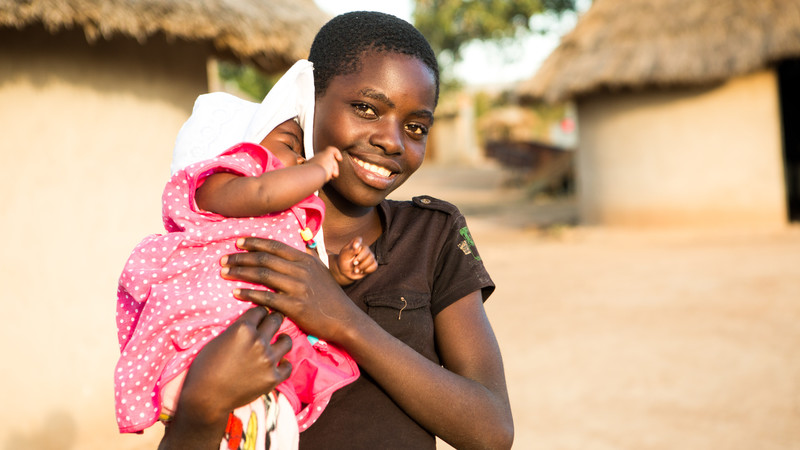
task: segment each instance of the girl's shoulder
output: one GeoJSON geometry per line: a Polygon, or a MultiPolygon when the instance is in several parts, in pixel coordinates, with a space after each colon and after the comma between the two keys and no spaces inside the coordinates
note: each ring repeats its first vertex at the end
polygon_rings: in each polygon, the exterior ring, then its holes
{"type": "Polygon", "coordinates": [[[394,212],[402,213],[406,210],[411,213],[420,214],[419,209],[443,213],[459,217],[461,213],[457,206],[449,202],[427,195],[414,196],[411,200],[400,201],[394,200],[386,200],[385,202],[388,208],[394,212]]]}
{"type": "Polygon", "coordinates": [[[420,195],[404,201],[386,200],[381,204],[382,216],[386,230],[386,238],[391,239],[415,239],[411,236],[426,235],[434,235],[440,233],[447,233],[455,229],[463,228],[466,224],[466,219],[457,207],[452,203],[426,195],[420,195]]]}

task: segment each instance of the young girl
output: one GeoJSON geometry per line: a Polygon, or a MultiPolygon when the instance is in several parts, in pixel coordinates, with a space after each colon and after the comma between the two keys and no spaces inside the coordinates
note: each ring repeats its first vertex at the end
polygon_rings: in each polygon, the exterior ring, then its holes
{"type": "MultiPolygon", "coordinates": [[[[386,196],[410,177],[421,166],[438,96],[438,71],[435,55],[417,29],[396,17],[372,12],[354,12],[335,17],[319,31],[311,48],[315,89],[314,146],[319,150],[333,145],[342,152],[338,175],[318,193],[326,206],[324,245],[335,254],[357,235],[374,251],[379,269],[357,283],[340,288],[319,261],[278,241],[251,237],[239,239],[238,246],[249,251],[224,255],[221,259],[223,276],[274,288],[274,292],[246,289],[237,292],[238,299],[266,306],[291,318],[305,331],[347,350],[362,372],[357,381],[334,393],[329,404],[316,423],[300,435],[300,449],[435,449],[437,436],[456,448],[511,448],[514,431],[500,350],[482,304],[495,289],[461,214],[453,204],[425,196],[406,201],[387,201],[386,196]]],[[[227,410],[271,389],[287,375],[280,361],[288,346],[284,337],[265,347],[256,343],[272,340],[281,316],[253,307],[203,350],[189,371],[173,422],[166,428],[160,449],[212,449],[225,427],[227,410]],[[243,372],[260,374],[227,388],[229,382],[243,372]]]]}
{"type": "MultiPolygon", "coordinates": [[[[330,145],[306,161],[303,157],[303,134],[296,118],[281,123],[269,132],[259,145],[246,142],[235,145],[215,158],[190,164],[174,173],[166,187],[163,198],[164,221],[168,234],[148,236],[133,252],[121,277],[118,295],[118,327],[122,353],[116,369],[117,419],[121,432],[137,432],[153,424],[159,417],[167,423],[174,413],[187,368],[201,348],[250,307],[232,297],[233,288],[252,287],[243,283],[224,280],[219,277],[219,257],[235,249],[234,240],[241,236],[261,236],[279,240],[298,249],[316,254],[314,238],[322,221],[324,205],[313,193],[337,175],[341,153],[330,145]]],[[[346,354],[334,346],[302,333],[291,321],[286,320],[280,331],[291,336],[294,345],[286,358],[293,364],[292,376],[277,389],[282,395],[262,396],[249,405],[238,409],[229,419],[224,446],[237,449],[239,444],[265,443],[266,433],[273,431],[281,402],[297,415],[294,428],[282,426],[281,432],[295,435],[314,423],[335,390],[355,380],[358,375],[357,365],[346,354]]],[[[357,237],[330,262],[331,275],[342,285],[348,285],[378,268],[371,251],[357,237]]]]}

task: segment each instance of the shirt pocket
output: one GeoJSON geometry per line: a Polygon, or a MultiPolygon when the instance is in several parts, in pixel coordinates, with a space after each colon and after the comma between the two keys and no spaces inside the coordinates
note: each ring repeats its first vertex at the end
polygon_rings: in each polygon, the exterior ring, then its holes
{"type": "Polygon", "coordinates": [[[435,353],[434,336],[434,325],[431,313],[430,295],[426,293],[411,293],[370,295],[364,299],[368,315],[393,336],[405,343],[418,352],[438,363],[438,358],[435,353]]]}

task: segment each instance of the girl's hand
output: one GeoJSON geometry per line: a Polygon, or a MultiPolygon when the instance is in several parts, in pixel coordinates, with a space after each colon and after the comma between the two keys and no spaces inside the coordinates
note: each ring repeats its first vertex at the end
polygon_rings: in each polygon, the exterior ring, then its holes
{"type": "Polygon", "coordinates": [[[280,335],[271,343],[284,317],[278,313],[268,313],[264,308],[254,307],[243,314],[223,332],[204,347],[197,356],[191,365],[183,386],[176,411],[209,411],[209,417],[212,421],[219,412],[227,418],[227,413],[238,407],[246,405],[262,395],[270,392],[290,375],[292,365],[282,357],[292,348],[291,339],[285,335],[280,335]]]}
{"type": "Polygon", "coordinates": [[[288,336],[281,334],[271,343],[283,319],[280,313],[268,313],[263,307],[254,307],[245,312],[223,332],[207,344],[199,353],[191,365],[184,382],[177,407],[175,416],[166,429],[165,435],[159,446],[160,450],[191,448],[196,449],[218,449],[227,422],[228,414],[236,408],[248,404],[262,395],[270,392],[290,375],[292,365],[282,357],[291,349],[292,343],[288,336]]]}
{"type": "Polygon", "coordinates": [[[251,237],[238,240],[236,245],[248,252],[231,254],[222,258],[222,276],[227,279],[246,281],[272,288],[275,292],[245,289],[235,290],[234,295],[241,300],[249,301],[281,312],[294,321],[304,331],[319,338],[334,342],[341,343],[345,338],[349,328],[348,324],[365,315],[347,296],[333,278],[329,271],[317,258],[277,241],[251,237]]]}
{"type": "Polygon", "coordinates": [[[280,242],[256,238],[246,238],[237,242],[237,246],[248,251],[225,256],[222,261],[224,277],[261,284],[273,288],[276,292],[241,289],[236,297],[279,310],[292,319],[307,333],[341,346],[403,410],[424,427],[456,448],[510,448],[513,437],[513,424],[499,347],[485,313],[479,289],[452,303],[434,318],[435,340],[442,364],[433,362],[384,330],[344,294],[325,266],[314,257],[280,242]]]}
{"type": "Polygon", "coordinates": [[[317,153],[313,157],[306,161],[306,164],[313,164],[322,167],[326,174],[325,183],[337,177],[339,173],[339,164],[342,160],[342,156],[340,150],[331,146],[329,146],[317,153]]]}

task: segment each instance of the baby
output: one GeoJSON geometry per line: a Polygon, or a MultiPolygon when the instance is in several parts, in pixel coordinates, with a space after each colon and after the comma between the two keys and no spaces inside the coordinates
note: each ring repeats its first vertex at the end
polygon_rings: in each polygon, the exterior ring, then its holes
{"type": "MultiPolygon", "coordinates": [[[[183,380],[191,362],[203,346],[227,328],[230,323],[253,305],[233,298],[232,291],[237,288],[264,289],[255,285],[221,278],[219,260],[224,255],[236,251],[235,241],[241,237],[256,236],[278,240],[311,253],[318,251],[314,238],[321,227],[325,206],[314,193],[338,174],[338,163],[342,157],[338,149],[330,146],[305,160],[303,131],[294,117],[275,126],[259,144],[245,142],[234,145],[216,157],[191,164],[175,172],[165,188],[163,198],[163,217],[167,234],[148,236],[134,249],[121,275],[118,293],[117,320],[121,353],[115,372],[117,417],[121,432],[139,432],[159,420],[168,422],[174,413],[183,380]]],[[[292,363],[292,375],[271,394],[232,412],[225,444],[230,448],[243,439],[260,439],[275,429],[274,404],[286,404],[296,415],[296,430],[302,431],[312,424],[321,413],[334,391],[355,380],[359,374],[358,367],[349,356],[335,346],[306,335],[291,321],[286,319],[278,332],[291,336],[294,345],[286,357],[292,363]]],[[[371,250],[357,237],[343,248],[339,255],[327,255],[332,276],[342,285],[350,284],[376,270],[377,263],[371,250]]]]}

